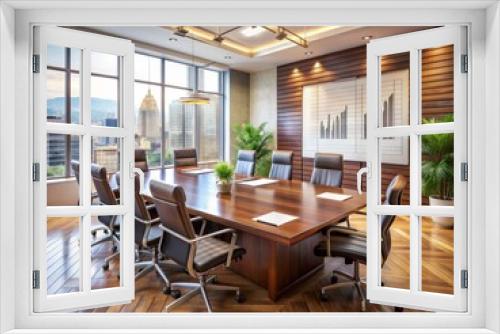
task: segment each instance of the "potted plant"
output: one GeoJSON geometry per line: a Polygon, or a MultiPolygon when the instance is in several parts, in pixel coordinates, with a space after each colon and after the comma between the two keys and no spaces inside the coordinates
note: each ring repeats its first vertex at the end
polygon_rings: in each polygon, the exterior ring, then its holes
{"type": "MultiPolygon", "coordinates": [[[[454,138],[452,133],[446,134],[435,134],[422,136],[422,194],[429,197],[429,204],[432,206],[453,206],[454,184],[454,138]]],[[[453,227],[453,218],[449,217],[432,217],[433,222],[447,228],[453,227]]],[[[440,118],[439,122],[453,122],[453,115],[440,118]]],[[[427,124],[436,122],[435,119],[423,120],[427,124]]]]}
{"type": "Polygon", "coordinates": [[[263,123],[256,127],[249,123],[238,124],[234,129],[235,135],[235,145],[238,150],[255,150],[256,154],[256,175],[267,177],[271,164],[271,157],[272,149],[271,149],[273,134],[265,129],[267,124],[268,123],[263,123]]]}
{"type": "Polygon", "coordinates": [[[234,172],[234,167],[230,164],[226,162],[220,162],[215,165],[214,172],[217,178],[217,191],[220,193],[230,193],[231,189],[234,172]]]}

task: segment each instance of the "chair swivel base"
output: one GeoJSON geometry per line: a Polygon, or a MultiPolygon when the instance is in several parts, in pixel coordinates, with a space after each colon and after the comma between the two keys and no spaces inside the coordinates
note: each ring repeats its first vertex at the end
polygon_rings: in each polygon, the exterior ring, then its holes
{"type": "Polygon", "coordinates": [[[361,298],[361,309],[363,312],[366,311],[366,307],[367,301],[362,285],[365,284],[361,279],[359,273],[359,263],[355,262],[354,265],[354,275],[350,275],[339,271],[333,271],[333,275],[331,279],[332,284],[322,287],[321,292],[320,299],[323,301],[327,301],[328,299],[327,293],[332,290],[342,287],[354,285],[359,294],[361,298]],[[346,282],[338,282],[338,276],[344,277],[349,280],[346,282]]]}
{"type": "Polygon", "coordinates": [[[208,277],[204,276],[199,276],[199,282],[175,282],[171,283],[171,295],[176,299],[166,306],[166,311],[170,311],[174,307],[186,302],[195,295],[199,293],[201,294],[208,312],[212,312],[212,307],[208,298],[207,290],[228,291],[235,292],[235,301],[242,304],[245,300],[244,295],[240,291],[240,287],[216,284],[214,282],[217,276],[213,275],[208,277]],[[186,288],[192,290],[181,296],[177,289],[179,288],[186,288]]]}

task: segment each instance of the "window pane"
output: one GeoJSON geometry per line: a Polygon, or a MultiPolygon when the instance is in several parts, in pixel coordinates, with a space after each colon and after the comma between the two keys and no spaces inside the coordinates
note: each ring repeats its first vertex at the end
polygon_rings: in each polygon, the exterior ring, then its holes
{"type": "Polygon", "coordinates": [[[167,85],[171,85],[183,87],[190,87],[189,79],[190,75],[191,66],[180,63],[169,61],[165,61],[165,82],[167,85]]]}
{"type": "Polygon", "coordinates": [[[422,281],[421,290],[423,291],[450,294],[453,294],[454,268],[454,234],[453,225],[454,221],[453,217],[420,217],[422,264],[421,262],[422,281]]]}
{"type": "Polygon", "coordinates": [[[135,60],[134,64],[135,70],[135,79],[137,80],[161,83],[161,59],[159,58],[138,54],[135,54],[135,60]]]}
{"type": "Polygon", "coordinates": [[[91,115],[92,125],[115,127],[119,126],[118,113],[118,79],[91,76],[91,115]]]}
{"type": "Polygon", "coordinates": [[[161,101],[161,87],[138,83],[137,83],[135,85],[135,103],[136,125],[136,132],[135,136],[136,142],[136,148],[147,150],[147,160],[149,166],[160,166],[161,162],[161,114],[159,109],[161,101]]]}
{"type": "Polygon", "coordinates": [[[47,261],[46,265],[47,275],[47,294],[51,295],[68,293],[80,291],[80,279],[81,275],[80,270],[81,265],[80,260],[80,217],[47,217],[47,244],[46,255],[47,261]]]}
{"type": "Polygon", "coordinates": [[[409,204],[410,192],[410,187],[409,178],[410,168],[409,147],[410,139],[407,135],[403,137],[397,137],[379,138],[380,167],[380,186],[381,192],[379,196],[378,203],[382,205],[387,198],[386,193],[388,186],[396,175],[402,175],[407,178],[408,184],[402,195],[401,204],[405,205],[409,204]]]}
{"type": "Polygon", "coordinates": [[[425,124],[430,121],[436,123],[449,122],[453,122],[454,96],[453,86],[454,87],[453,45],[439,47],[421,50],[421,110],[420,121],[425,124]]]}
{"type": "Polygon", "coordinates": [[[118,57],[115,55],[100,53],[96,52],[92,52],[91,57],[91,72],[94,74],[100,74],[114,76],[118,76],[118,57]]]}
{"type": "Polygon", "coordinates": [[[58,46],[49,44],[47,47],[47,62],[48,66],[51,66],[64,68],[65,66],[65,48],[63,47],[58,46]]]}
{"type": "Polygon", "coordinates": [[[383,261],[380,280],[384,287],[389,287],[393,288],[406,289],[410,289],[410,218],[407,216],[396,216],[390,228],[386,225],[390,224],[390,216],[379,216],[379,222],[382,242],[380,244],[380,252],[383,261]]]}
{"type": "Polygon", "coordinates": [[[70,92],[71,96],[70,95],[71,115],[71,123],[75,124],[79,124],[80,122],[80,74],[78,73],[72,73],[71,76],[71,88],[70,92]]]}
{"type": "MultiPolygon", "coordinates": [[[[116,287],[121,286],[120,277],[120,269],[121,259],[119,251],[119,242],[109,240],[111,241],[101,243],[91,247],[91,290],[116,287]],[[109,262],[105,262],[107,258],[109,262]]],[[[109,228],[111,233],[118,239],[120,234],[121,222],[123,218],[122,216],[93,216],[91,224],[92,228],[105,226],[109,228]]],[[[99,236],[93,238],[93,242],[99,240],[99,236]]]]}
{"type": "Polygon", "coordinates": [[[210,104],[206,105],[199,105],[198,107],[200,124],[199,157],[200,161],[207,161],[219,159],[219,137],[220,131],[219,126],[220,122],[219,121],[221,114],[221,108],[220,97],[217,95],[210,95],[210,104]]]}
{"type": "Polygon", "coordinates": [[[194,117],[195,105],[184,105],[178,102],[179,98],[189,93],[190,92],[186,90],[169,88],[165,88],[165,142],[164,146],[165,158],[165,164],[173,164],[173,149],[188,147],[194,147],[195,143],[194,132],[194,117]]]}
{"type": "Polygon", "coordinates": [[[58,123],[66,122],[66,96],[65,92],[66,78],[65,72],[57,70],[47,70],[47,121],[52,122],[60,122],[58,123]]]}
{"type": "Polygon", "coordinates": [[[110,175],[120,170],[120,142],[118,138],[108,137],[92,137],[92,163],[97,164],[101,166],[106,168],[107,173],[110,175]]]}
{"type": "Polygon", "coordinates": [[[82,52],[81,49],[71,48],[71,69],[73,70],[80,71],[81,57],[82,52]]]}
{"type": "Polygon", "coordinates": [[[218,92],[220,91],[220,87],[219,82],[220,72],[209,70],[204,69],[200,69],[198,73],[198,89],[204,91],[214,92],[218,92]]]}
{"type": "Polygon", "coordinates": [[[381,86],[379,98],[379,127],[390,127],[408,125],[410,124],[409,113],[409,70],[406,64],[402,70],[399,64],[409,63],[409,51],[404,53],[381,56],[381,86]]]}

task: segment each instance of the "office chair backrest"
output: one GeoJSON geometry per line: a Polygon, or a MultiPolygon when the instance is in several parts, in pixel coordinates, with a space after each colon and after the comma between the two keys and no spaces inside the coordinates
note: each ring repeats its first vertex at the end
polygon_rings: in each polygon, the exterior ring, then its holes
{"type": "Polygon", "coordinates": [[[142,149],[136,149],[135,152],[135,167],[140,169],[144,172],[150,171],[148,166],[146,150],[142,149]]]}
{"type": "Polygon", "coordinates": [[[273,151],[272,158],[272,163],[269,175],[269,178],[287,180],[292,180],[292,169],[293,151],[273,151]]]}
{"type": "Polygon", "coordinates": [[[187,167],[191,166],[196,167],[197,165],[197,153],[195,148],[189,148],[185,149],[178,149],[174,150],[174,167],[187,167]]]}
{"type": "MultiPolygon", "coordinates": [[[[94,186],[96,190],[100,203],[104,205],[117,205],[119,201],[117,201],[114,193],[110,185],[108,180],[106,168],[96,164],[91,164],[91,174],[93,181],[94,186]]],[[[114,216],[98,216],[99,221],[109,227],[111,226],[114,216]]]]}
{"type": "Polygon", "coordinates": [[[343,179],[343,155],[337,154],[316,153],[314,161],[314,166],[313,171],[311,177],[311,183],[318,184],[335,187],[341,187],[343,179]]]}
{"type": "MultiPolygon", "coordinates": [[[[140,178],[139,174],[135,173],[134,192],[135,217],[140,219],[144,221],[151,221],[152,218],[150,212],[146,206],[146,203],[141,193],[140,184],[140,178]]],[[[143,238],[146,231],[146,225],[136,219],[135,222],[135,243],[138,245],[142,245],[143,238]]],[[[120,185],[120,174],[118,171],[115,175],[117,184],[120,185]]]]}
{"type": "Polygon", "coordinates": [[[80,166],[79,161],[75,160],[71,160],[70,165],[71,163],[71,168],[73,172],[78,184],[80,181],[80,166]]]}
{"type": "Polygon", "coordinates": [[[256,154],[255,150],[239,150],[238,152],[235,173],[238,174],[246,176],[254,176],[255,166],[255,160],[256,154]]]}
{"type": "MultiPolygon", "coordinates": [[[[386,205],[401,205],[401,201],[403,192],[407,184],[407,178],[403,176],[398,174],[393,178],[386,191],[386,197],[383,204],[386,205]]],[[[385,215],[380,217],[381,223],[381,236],[382,238],[381,249],[383,264],[384,264],[389,255],[391,248],[391,236],[390,229],[396,217],[395,215],[385,215]]]]}
{"type": "MultiPolygon", "coordinates": [[[[186,199],[185,193],[182,187],[174,184],[167,184],[157,180],[152,180],[150,184],[150,190],[153,197],[152,199],[160,218],[161,224],[165,227],[186,238],[191,239],[195,238],[195,234],[193,226],[191,222],[185,205],[186,199]]],[[[194,254],[195,249],[188,243],[181,239],[165,232],[161,242],[160,249],[165,256],[172,259],[180,265],[187,268],[190,255],[194,254]]]]}

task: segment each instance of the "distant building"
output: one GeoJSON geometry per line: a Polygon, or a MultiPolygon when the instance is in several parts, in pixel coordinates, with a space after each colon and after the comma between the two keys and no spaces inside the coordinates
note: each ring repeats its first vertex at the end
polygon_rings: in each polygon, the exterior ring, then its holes
{"type": "Polygon", "coordinates": [[[138,112],[137,121],[136,137],[138,141],[137,146],[146,149],[151,149],[151,143],[157,141],[161,136],[161,119],[159,109],[156,100],[152,94],[150,89],[149,89],[141,104],[138,112]]]}

